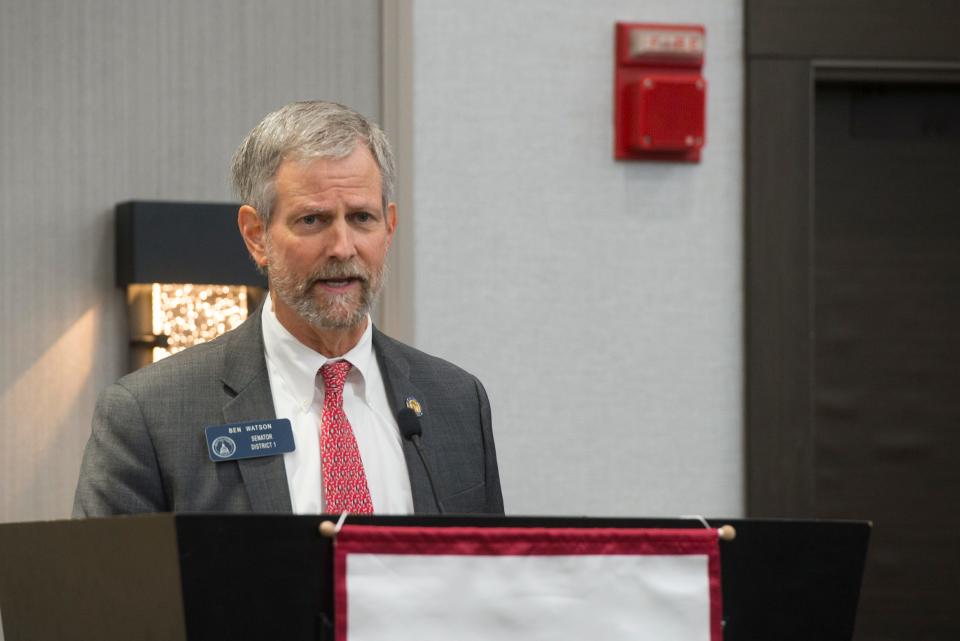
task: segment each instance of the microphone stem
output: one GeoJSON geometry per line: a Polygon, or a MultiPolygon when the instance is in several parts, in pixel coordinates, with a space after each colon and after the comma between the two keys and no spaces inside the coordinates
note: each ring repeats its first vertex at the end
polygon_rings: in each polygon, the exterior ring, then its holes
{"type": "Polygon", "coordinates": [[[440,514],[444,514],[445,510],[439,498],[429,465],[427,463],[425,455],[421,445],[419,434],[414,434],[411,439],[417,451],[427,475],[428,479],[434,499],[440,514]]]}

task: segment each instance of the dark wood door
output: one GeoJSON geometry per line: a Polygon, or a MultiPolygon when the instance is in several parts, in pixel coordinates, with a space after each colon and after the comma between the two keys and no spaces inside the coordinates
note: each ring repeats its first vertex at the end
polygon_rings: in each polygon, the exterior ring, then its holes
{"type": "Polygon", "coordinates": [[[960,511],[953,509],[960,501],[960,263],[960,85],[889,82],[817,83],[815,95],[813,269],[813,504],[816,517],[872,519],[875,528],[861,597],[859,637],[865,639],[960,639],[960,511]]]}

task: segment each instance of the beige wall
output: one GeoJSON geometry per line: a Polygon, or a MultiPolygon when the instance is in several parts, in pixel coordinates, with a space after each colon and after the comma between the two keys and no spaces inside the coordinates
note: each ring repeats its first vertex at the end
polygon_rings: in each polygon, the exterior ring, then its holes
{"type": "Polygon", "coordinates": [[[230,198],[227,179],[229,157],[245,133],[268,111],[293,99],[328,98],[343,101],[378,119],[380,95],[380,9],[377,0],[342,2],[335,0],[163,0],[44,0],[36,2],[0,1],[0,262],[0,522],[67,517],[97,392],[124,372],[126,356],[123,296],[113,285],[112,208],[116,202],[131,199],[223,200],[230,198]]]}

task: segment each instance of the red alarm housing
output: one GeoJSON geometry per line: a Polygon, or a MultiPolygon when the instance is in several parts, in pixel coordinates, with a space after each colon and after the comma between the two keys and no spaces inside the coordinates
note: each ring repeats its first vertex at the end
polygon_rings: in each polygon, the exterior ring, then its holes
{"type": "Polygon", "coordinates": [[[704,26],[633,23],[616,23],[614,97],[614,155],[616,159],[698,162],[705,139],[706,82],[702,75],[705,35],[704,26]]]}

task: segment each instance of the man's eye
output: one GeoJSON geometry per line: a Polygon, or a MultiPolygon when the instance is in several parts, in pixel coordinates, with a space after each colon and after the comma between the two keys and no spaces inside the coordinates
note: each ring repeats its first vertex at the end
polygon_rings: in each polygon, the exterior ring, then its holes
{"type": "Polygon", "coordinates": [[[371,213],[367,212],[358,212],[354,214],[354,218],[357,222],[364,223],[373,221],[375,218],[371,213]]]}
{"type": "Polygon", "coordinates": [[[300,218],[300,222],[307,225],[313,225],[318,222],[318,217],[315,215],[307,215],[300,218]]]}

